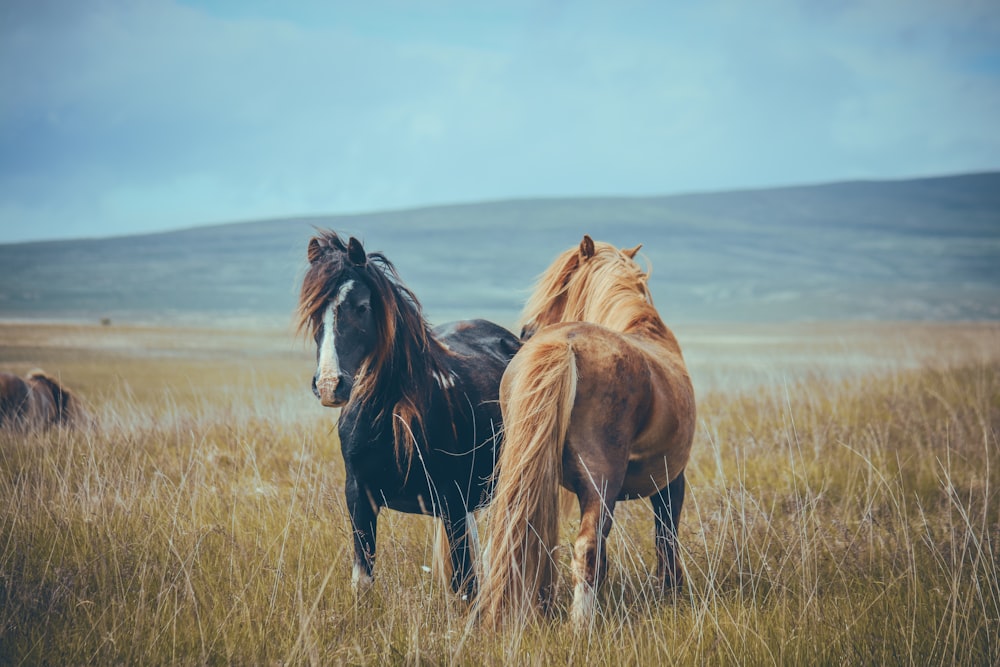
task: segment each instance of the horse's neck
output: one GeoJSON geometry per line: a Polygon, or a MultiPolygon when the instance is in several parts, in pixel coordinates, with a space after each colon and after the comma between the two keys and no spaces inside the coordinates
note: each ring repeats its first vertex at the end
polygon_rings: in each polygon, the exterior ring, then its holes
{"type": "Polygon", "coordinates": [[[384,456],[386,451],[394,451],[393,414],[396,403],[392,400],[384,401],[377,397],[362,402],[352,401],[342,409],[338,421],[338,431],[343,446],[350,450],[352,458],[373,456],[378,457],[384,456]]]}
{"type": "MultiPolygon", "coordinates": [[[[436,377],[448,377],[448,370],[440,360],[447,350],[428,327],[425,333],[428,348],[420,351],[416,338],[403,342],[392,351],[389,365],[393,370],[387,373],[380,373],[375,392],[368,401],[354,407],[357,417],[371,433],[373,437],[381,436],[384,432],[393,433],[392,421],[397,404],[407,399],[407,392],[414,392],[432,398],[437,385],[433,384],[436,377]]],[[[411,399],[421,400],[411,395],[411,399]]],[[[429,410],[431,405],[423,406],[429,410]]]]}
{"type": "Polygon", "coordinates": [[[394,367],[406,369],[416,368],[419,374],[421,366],[427,371],[414,379],[417,383],[434,372],[443,370],[443,365],[440,360],[447,352],[447,348],[438,340],[431,328],[425,325],[423,332],[423,338],[426,342],[426,348],[421,349],[418,336],[413,336],[408,340],[404,339],[402,343],[394,348],[392,362],[394,367]],[[414,364],[406,357],[411,356],[419,363],[414,364]]]}

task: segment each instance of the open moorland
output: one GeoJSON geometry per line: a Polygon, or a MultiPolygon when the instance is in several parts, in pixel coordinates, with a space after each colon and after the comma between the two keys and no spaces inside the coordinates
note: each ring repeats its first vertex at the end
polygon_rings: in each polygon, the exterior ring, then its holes
{"type": "Polygon", "coordinates": [[[1000,655],[1000,324],[718,325],[678,329],[698,392],[699,425],[680,533],[687,586],[663,600],[653,593],[652,513],[646,502],[620,504],[610,544],[610,573],[601,593],[600,614],[590,631],[574,635],[566,619],[572,520],[564,524],[560,594],[554,614],[516,631],[492,632],[479,625],[431,571],[435,529],[431,520],[386,511],[380,533],[375,587],[358,600],[350,588],[348,520],[342,498],[344,474],[335,431],[335,411],[322,408],[309,392],[313,350],[287,332],[98,326],[0,322],[0,368],[21,373],[39,365],[58,376],[88,404],[92,422],[79,429],[57,428],[29,435],[0,432],[0,663],[7,664],[565,664],[998,664],[1000,655]]]}
{"type": "Polygon", "coordinates": [[[478,203],[363,214],[280,219],[207,226],[149,235],[0,245],[0,318],[67,319],[164,324],[285,323],[294,307],[305,262],[305,247],[316,226],[359,236],[369,251],[384,251],[435,321],[477,316],[502,321],[516,318],[532,281],[558,253],[580,242],[583,233],[624,248],[643,243],[642,259],[652,267],[651,290],[667,321],[729,322],[828,320],[1000,320],[1000,172],[898,181],[876,181],[654,197],[536,199],[478,203]]]}

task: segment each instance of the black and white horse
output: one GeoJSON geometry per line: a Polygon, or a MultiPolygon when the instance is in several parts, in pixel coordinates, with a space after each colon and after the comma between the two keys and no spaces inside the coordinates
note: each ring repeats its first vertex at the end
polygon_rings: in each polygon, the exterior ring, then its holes
{"type": "Polygon", "coordinates": [[[521,345],[517,337],[502,327],[484,320],[461,321],[430,329],[415,295],[403,285],[392,263],[380,253],[367,253],[355,237],[346,243],[333,231],[320,231],[308,244],[309,267],[303,281],[298,310],[300,331],[312,332],[317,348],[317,368],[312,381],[313,392],[324,406],[341,408],[338,429],[346,470],[345,496],[354,531],[354,564],[352,580],[356,589],[370,586],[375,558],[377,521],[381,508],[439,517],[443,522],[450,549],[453,590],[472,596],[477,591],[471,550],[476,534],[471,513],[488,502],[502,435],[498,388],[504,370],[521,345]]]}

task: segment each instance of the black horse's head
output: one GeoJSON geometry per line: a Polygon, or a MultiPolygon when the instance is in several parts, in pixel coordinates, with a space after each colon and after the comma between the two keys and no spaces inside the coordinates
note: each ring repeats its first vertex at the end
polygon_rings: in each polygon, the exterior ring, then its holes
{"type": "Polygon", "coordinates": [[[312,380],[313,392],[325,407],[339,407],[347,404],[359,373],[376,351],[380,331],[374,310],[378,305],[374,299],[367,254],[359,241],[351,237],[346,245],[335,232],[323,232],[310,240],[308,247],[309,268],[304,280],[300,297],[300,329],[311,331],[317,347],[317,367],[312,380]]]}
{"type": "Polygon", "coordinates": [[[401,283],[394,267],[380,252],[367,253],[360,242],[352,236],[346,244],[334,231],[322,231],[310,240],[307,255],[310,265],[303,282],[299,304],[299,330],[311,332],[317,347],[317,366],[312,383],[313,391],[325,407],[342,407],[354,396],[365,399],[373,395],[380,376],[388,382],[405,384],[405,379],[397,377],[402,370],[414,370],[429,349],[428,330],[415,296],[401,283]]]}

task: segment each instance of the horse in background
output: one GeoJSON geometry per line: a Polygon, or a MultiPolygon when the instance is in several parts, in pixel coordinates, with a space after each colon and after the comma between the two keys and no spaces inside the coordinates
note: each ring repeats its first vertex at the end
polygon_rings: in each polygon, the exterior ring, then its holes
{"type": "Polygon", "coordinates": [[[654,307],[647,283],[649,275],[633,260],[640,247],[623,251],[585,236],[579,247],[562,253],[540,279],[523,312],[523,346],[503,375],[500,394],[506,441],[498,463],[496,487],[487,528],[485,574],[478,604],[485,620],[494,625],[525,617],[540,603],[547,608],[554,590],[553,551],[558,538],[558,496],[561,485],[576,495],[581,511],[580,529],[573,547],[574,594],[571,615],[577,629],[592,621],[596,607],[596,591],[607,569],[606,543],[617,501],[649,497],[654,511],[658,582],[664,591],[679,584],[683,576],[676,555],[677,527],[685,492],[684,470],[688,462],[696,423],[694,390],[677,341],[654,307]]]}
{"type": "Polygon", "coordinates": [[[0,427],[28,430],[62,424],[68,425],[80,422],[86,415],[81,401],[55,378],[38,368],[27,373],[24,378],[5,372],[0,372],[0,427]]]}
{"type": "Polygon", "coordinates": [[[477,590],[471,552],[479,548],[472,512],[483,506],[491,495],[494,466],[501,446],[501,414],[497,395],[503,371],[520,346],[520,340],[506,329],[485,320],[462,321],[431,328],[424,318],[418,299],[402,282],[391,262],[382,253],[368,253],[353,236],[346,243],[333,231],[322,231],[307,244],[309,267],[303,281],[298,307],[299,331],[312,333],[317,349],[317,367],[312,379],[312,390],[323,406],[340,408],[338,430],[346,471],[345,496],[353,530],[354,550],[352,582],[356,591],[368,587],[373,581],[378,516],[382,508],[441,518],[450,548],[451,588],[471,598],[477,590]]]}

